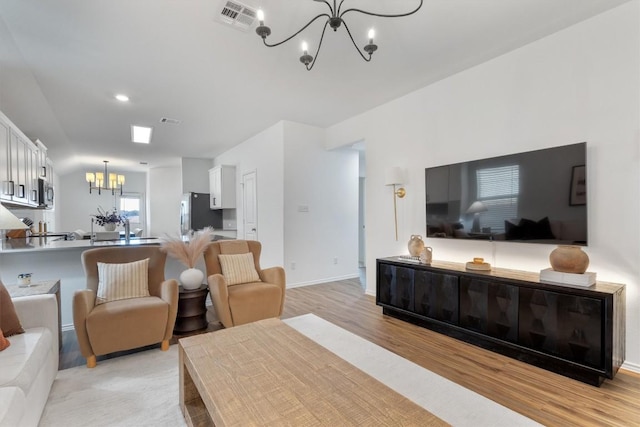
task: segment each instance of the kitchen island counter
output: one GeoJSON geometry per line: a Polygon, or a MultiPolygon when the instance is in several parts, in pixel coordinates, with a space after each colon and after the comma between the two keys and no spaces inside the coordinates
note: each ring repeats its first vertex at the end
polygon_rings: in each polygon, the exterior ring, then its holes
{"type": "Polygon", "coordinates": [[[124,239],[100,241],[91,242],[91,240],[66,240],[62,237],[32,237],[30,238],[7,239],[2,242],[2,247],[0,250],[0,254],[24,252],[57,251],[66,250],[86,249],[102,247],[134,245],[159,245],[161,241],[157,238],[153,237],[145,238],[131,238],[129,244],[124,239]]]}
{"type": "MultiPolygon", "coordinates": [[[[92,244],[90,240],[68,240],[53,238],[36,238],[26,239],[9,239],[2,242],[2,249],[0,253],[0,270],[3,282],[8,283],[17,283],[18,274],[31,273],[33,282],[39,282],[51,280],[60,280],[61,294],[61,311],[62,329],[67,330],[73,328],[73,317],[72,308],[73,296],[76,291],[86,288],[86,279],[81,260],[81,254],[86,250],[94,248],[127,246],[125,240],[99,241],[92,244]]],[[[185,267],[172,257],[167,257],[165,268],[165,279],[177,279],[185,267]]],[[[132,238],[129,246],[140,245],[160,245],[161,239],[156,238],[132,238]]],[[[206,272],[204,261],[200,260],[196,267],[206,272]]]]}

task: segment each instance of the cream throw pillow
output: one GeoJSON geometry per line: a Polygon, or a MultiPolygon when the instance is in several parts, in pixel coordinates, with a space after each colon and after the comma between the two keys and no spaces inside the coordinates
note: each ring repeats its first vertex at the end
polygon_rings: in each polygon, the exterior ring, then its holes
{"type": "Polygon", "coordinates": [[[115,263],[97,263],[99,280],[96,301],[96,305],[102,304],[111,301],[133,298],[150,296],[148,285],[148,270],[149,258],[128,263],[117,264],[115,263]]]}
{"type": "Polygon", "coordinates": [[[254,254],[250,253],[240,254],[225,255],[221,254],[218,256],[221,267],[222,273],[225,279],[227,285],[233,285],[242,283],[255,282],[261,281],[257,271],[256,272],[253,255],[254,254]]]}

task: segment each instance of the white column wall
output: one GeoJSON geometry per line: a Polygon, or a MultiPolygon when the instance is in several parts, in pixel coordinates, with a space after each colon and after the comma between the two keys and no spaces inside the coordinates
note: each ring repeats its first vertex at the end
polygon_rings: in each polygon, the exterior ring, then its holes
{"type": "MultiPolygon", "coordinates": [[[[634,0],[555,34],[436,83],[329,128],[327,146],[332,148],[364,139],[366,143],[367,169],[366,200],[367,258],[367,293],[375,293],[375,258],[405,253],[410,234],[425,234],[425,207],[424,168],[432,166],[587,141],[589,240],[590,271],[596,271],[600,280],[627,284],[626,366],[640,370],[640,223],[637,216],[640,209],[639,127],[640,109],[640,3],[634,0]],[[393,234],[393,214],[391,189],[384,186],[384,171],[387,166],[403,166],[407,173],[407,197],[398,203],[400,240],[396,242],[393,234]]],[[[548,255],[554,249],[552,245],[427,239],[427,244],[434,248],[434,259],[464,262],[475,256],[483,257],[497,267],[537,271],[548,267],[548,255]]]]}
{"type": "Polygon", "coordinates": [[[284,125],[284,220],[285,268],[289,286],[324,282],[358,276],[358,152],[354,150],[336,150],[328,151],[324,148],[325,130],[315,127],[286,121],[284,125]]]}
{"type": "Polygon", "coordinates": [[[243,174],[253,171],[257,173],[258,236],[263,246],[261,260],[261,267],[266,268],[273,266],[282,266],[284,262],[284,239],[283,206],[284,202],[283,181],[283,123],[280,122],[250,138],[239,145],[214,158],[214,165],[236,165],[237,207],[236,211],[237,227],[237,238],[242,239],[244,235],[241,184],[243,174]]]}
{"type": "Polygon", "coordinates": [[[180,235],[180,209],[182,197],[182,169],[178,165],[177,167],[165,167],[153,168],[149,170],[149,179],[147,184],[149,197],[147,198],[149,231],[146,235],[150,236],[161,237],[166,234],[173,235],[180,235]]]}

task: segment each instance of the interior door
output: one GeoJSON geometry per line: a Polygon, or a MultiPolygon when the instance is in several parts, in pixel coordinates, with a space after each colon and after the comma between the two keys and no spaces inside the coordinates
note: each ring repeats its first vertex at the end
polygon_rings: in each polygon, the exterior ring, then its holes
{"type": "Polygon", "coordinates": [[[257,171],[253,171],[243,174],[242,179],[242,196],[244,219],[243,218],[244,240],[258,240],[258,229],[257,206],[257,171]]]}

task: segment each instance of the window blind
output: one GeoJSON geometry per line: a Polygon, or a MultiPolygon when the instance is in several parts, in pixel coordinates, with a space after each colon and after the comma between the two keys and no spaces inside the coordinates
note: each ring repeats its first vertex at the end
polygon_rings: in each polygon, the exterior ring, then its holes
{"type": "Polygon", "coordinates": [[[482,228],[490,227],[492,233],[499,233],[505,231],[504,220],[516,218],[518,213],[519,177],[519,165],[510,165],[500,167],[480,169],[476,171],[477,183],[477,198],[487,207],[487,211],[480,213],[480,224],[482,228]]]}

